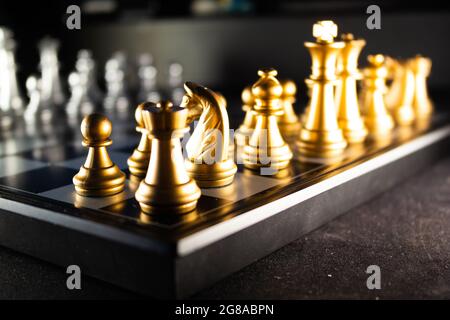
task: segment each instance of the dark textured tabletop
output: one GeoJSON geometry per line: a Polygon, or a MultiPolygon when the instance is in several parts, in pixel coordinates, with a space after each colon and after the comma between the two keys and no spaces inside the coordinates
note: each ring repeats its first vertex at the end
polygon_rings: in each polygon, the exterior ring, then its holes
{"type": "MultiPolygon", "coordinates": [[[[366,299],[415,298],[450,298],[450,157],[447,157],[373,200],[353,210],[315,231],[249,266],[194,296],[195,299],[249,299],[362,298],[366,299]],[[369,265],[378,265],[381,270],[381,290],[368,290],[366,284],[367,276],[366,270],[369,265]]],[[[82,276],[82,289],[69,291],[66,287],[66,273],[63,269],[5,248],[0,247],[0,299],[53,299],[140,298],[135,294],[86,276],[82,276]]]]}

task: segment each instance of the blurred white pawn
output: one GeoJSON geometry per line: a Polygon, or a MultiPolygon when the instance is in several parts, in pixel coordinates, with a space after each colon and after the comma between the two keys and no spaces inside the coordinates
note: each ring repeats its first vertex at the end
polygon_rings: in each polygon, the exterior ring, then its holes
{"type": "Polygon", "coordinates": [[[183,67],[180,63],[174,62],[169,65],[168,83],[169,87],[169,91],[170,98],[175,105],[179,105],[184,95],[183,80],[183,67]]]}
{"type": "Polygon", "coordinates": [[[78,119],[82,117],[95,111],[95,101],[92,100],[88,92],[88,83],[89,83],[87,74],[75,72],[71,72],[68,78],[68,81],[71,93],[71,96],[67,104],[66,109],[67,114],[69,117],[69,119],[78,119]]]}
{"type": "Polygon", "coordinates": [[[138,58],[138,74],[139,80],[138,103],[148,101],[157,103],[161,100],[161,96],[158,90],[157,85],[157,70],[153,63],[153,56],[149,54],[141,54],[138,58]]]}

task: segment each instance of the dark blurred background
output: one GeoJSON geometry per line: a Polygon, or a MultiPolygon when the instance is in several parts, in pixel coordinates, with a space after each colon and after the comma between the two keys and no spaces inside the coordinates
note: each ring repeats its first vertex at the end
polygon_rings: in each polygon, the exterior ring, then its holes
{"type": "Polygon", "coordinates": [[[445,93],[450,86],[449,34],[450,30],[450,6],[444,3],[423,1],[419,4],[397,1],[379,1],[375,2],[318,0],[299,1],[289,0],[273,1],[239,0],[193,0],[189,1],[145,0],[25,1],[0,1],[0,25],[11,29],[18,44],[16,57],[21,84],[28,74],[38,72],[38,51],[36,47],[38,40],[48,34],[61,40],[60,56],[62,74],[66,76],[73,69],[77,51],[83,48],[91,48],[99,67],[99,78],[102,79],[104,62],[115,51],[120,50],[125,52],[132,58],[143,52],[150,52],[154,57],[160,82],[164,82],[169,62],[178,61],[184,66],[184,78],[218,89],[229,88],[238,95],[241,88],[255,81],[257,68],[269,65],[278,69],[280,78],[292,78],[300,85],[300,96],[306,92],[301,90],[310,67],[310,58],[302,42],[312,39],[312,24],[318,19],[332,19],[338,24],[340,32],[350,32],[367,40],[367,45],[360,58],[360,64],[364,65],[367,54],[382,53],[398,57],[408,57],[419,53],[432,58],[433,68],[429,83],[432,92],[445,93]],[[74,3],[81,7],[81,30],[68,30],[66,26],[66,8],[74,3]],[[381,9],[381,30],[368,30],[366,26],[367,6],[376,3],[381,9]]]}

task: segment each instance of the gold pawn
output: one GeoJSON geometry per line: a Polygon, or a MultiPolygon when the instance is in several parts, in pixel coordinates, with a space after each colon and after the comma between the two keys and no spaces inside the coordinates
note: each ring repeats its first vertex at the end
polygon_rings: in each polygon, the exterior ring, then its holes
{"type": "Polygon", "coordinates": [[[364,90],[363,101],[365,113],[365,122],[371,137],[375,140],[384,140],[388,138],[394,127],[393,119],[387,110],[384,101],[384,95],[386,91],[386,85],[387,69],[384,63],[385,59],[383,55],[379,54],[375,55],[369,55],[367,58],[369,65],[364,70],[364,82],[363,80],[364,90]]]}
{"type": "Polygon", "coordinates": [[[305,45],[311,54],[312,60],[312,72],[308,80],[306,79],[307,86],[311,88],[311,98],[306,116],[300,132],[300,139],[297,143],[298,148],[302,156],[308,157],[329,158],[333,158],[342,154],[347,145],[342,132],[338,125],[334,100],[334,87],[337,81],[336,74],[336,62],[337,56],[344,46],[344,43],[332,41],[337,34],[337,26],[331,21],[318,21],[313,28],[313,36],[318,40],[314,43],[306,41],[305,45]]]}
{"type": "Polygon", "coordinates": [[[142,111],[148,103],[143,103],[137,106],[135,111],[136,129],[141,135],[140,141],[138,147],[134,149],[132,155],[128,158],[127,163],[128,164],[130,173],[134,176],[141,179],[145,177],[147,170],[150,158],[151,146],[151,142],[147,134],[142,116],[142,111]]]}
{"type": "Polygon", "coordinates": [[[431,59],[418,55],[411,59],[411,67],[413,71],[414,75],[414,79],[415,86],[414,95],[413,106],[415,113],[417,119],[429,118],[433,111],[433,104],[430,99],[428,93],[427,87],[426,80],[430,73],[432,64],[431,59]]]}
{"type": "Polygon", "coordinates": [[[187,119],[188,113],[187,109],[173,106],[170,101],[159,102],[156,106],[147,106],[141,111],[145,126],[151,139],[151,151],[150,160],[146,177],[141,182],[135,194],[135,198],[139,203],[143,212],[149,214],[180,214],[189,212],[195,209],[197,202],[201,195],[201,192],[194,180],[190,178],[186,171],[181,147],[180,138],[190,129],[187,125],[187,119]]]}
{"type": "Polygon", "coordinates": [[[387,90],[385,96],[385,103],[388,110],[393,111],[395,104],[399,101],[402,89],[403,73],[403,67],[399,61],[391,57],[387,56],[385,59],[385,63],[387,70],[387,80],[391,83],[387,86],[387,90]]]}
{"type": "Polygon", "coordinates": [[[277,118],[283,114],[283,108],[281,98],[283,91],[281,84],[275,77],[277,73],[275,69],[270,68],[257,71],[260,78],[252,87],[252,92],[255,102],[253,109],[256,114],[256,125],[248,143],[244,146],[243,159],[244,166],[253,170],[265,167],[270,167],[276,170],[282,169],[287,167],[292,156],[292,153],[289,147],[285,142],[279,130],[277,118]]]}
{"type": "Polygon", "coordinates": [[[105,116],[97,113],[93,113],[85,117],[81,124],[81,131],[83,138],[82,145],[89,148],[87,159],[79,171],[73,178],[73,182],[75,186],[76,193],[81,196],[98,197],[110,196],[122,192],[125,187],[126,176],[111,160],[106,149],[106,147],[112,144],[110,137],[112,130],[112,125],[109,119],[105,116]]]}
{"type": "Polygon", "coordinates": [[[251,86],[248,86],[243,89],[241,96],[242,104],[242,109],[245,113],[244,120],[240,127],[236,130],[235,135],[235,139],[238,146],[243,146],[248,143],[248,141],[256,125],[256,115],[253,110],[253,106],[255,102],[251,90],[251,86]]]}
{"type": "Polygon", "coordinates": [[[400,61],[401,75],[402,75],[400,85],[401,89],[396,101],[392,102],[392,113],[395,121],[398,125],[403,126],[407,126],[412,124],[415,119],[415,115],[413,105],[414,100],[415,82],[414,73],[412,69],[412,64],[410,60],[400,61]]]}
{"type": "Polygon", "coordinates": [[[297,138],[301,125],[297,116],[295,113],[293,106],[296,100],[296,96],[297,88],[295,83],[291,80],[284,80],[280,82],[283,88],[283,93],[281,98],[283,106],[284,114],[278,118],[278,122],[279,128],[283,137],[287,141],[292,141],[297,138]]]}
{"type": "Polygon", "coordinates": [[[360,143],[364,141],[367,135],[367,131],[360,113],[357,92],[357,80],[361,80],[362,76],[357,67],[358,59],[360,52],[365,45],[365,41],[361,39],[355,40],[352,34],[342,34],[342,39],[345,45],[338,57],[337,64],[338,68],[337,72],[339,79],[336,89],[336,104],[338,116],[338,123],[343,132],[345,139],[350,143],[360,143]]]}

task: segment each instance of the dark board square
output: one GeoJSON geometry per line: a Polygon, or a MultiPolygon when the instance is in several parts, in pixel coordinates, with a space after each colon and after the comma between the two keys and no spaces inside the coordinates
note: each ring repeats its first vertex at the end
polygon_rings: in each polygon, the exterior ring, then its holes
{"type": "MultiPolygon", "coordinates": [[[[154,224],[166,227],[174,227],[185,221],[180,217],[168,215],[153,216],[149,219],[142,213],[139,204],[134,197],[106,207],[100,208],[100,210],[132,218],[143,223],[143,216],[147,223],[154,224]]],[[[196,213],[199,217],[204,214],[206,214],[210,211],[230,203],[231,201],[211,197],[202,195],[197,204],[196,213]]]]}
{"type": "Polygon", "coordinates": [[[139,205],[139,203],[133,198],[128,199],[99,209],[101,210],[116,214],[125,216],[130,217],[135,219],[139,219],[139,216],[141,211],[139,205]]]}
{"type": "Polygon", "coordinates": [[[118,148],[110,148],[113,150],[118,152],[127,153],[131,155],[136,147],[138,146],[138,143],[133,144],[131,143],[129,144],[131,145],[118,148]]]}
{"type": "Polygon", "coordinates": [[[46,167],[29,171],[10,176],[7,176],[0,178],[0,185],[11,187],[17,189],[34,193],[39,193],[67,185],[72,183],[72,178],[77,172],[76,170],[55,166],[46,167]]]}

